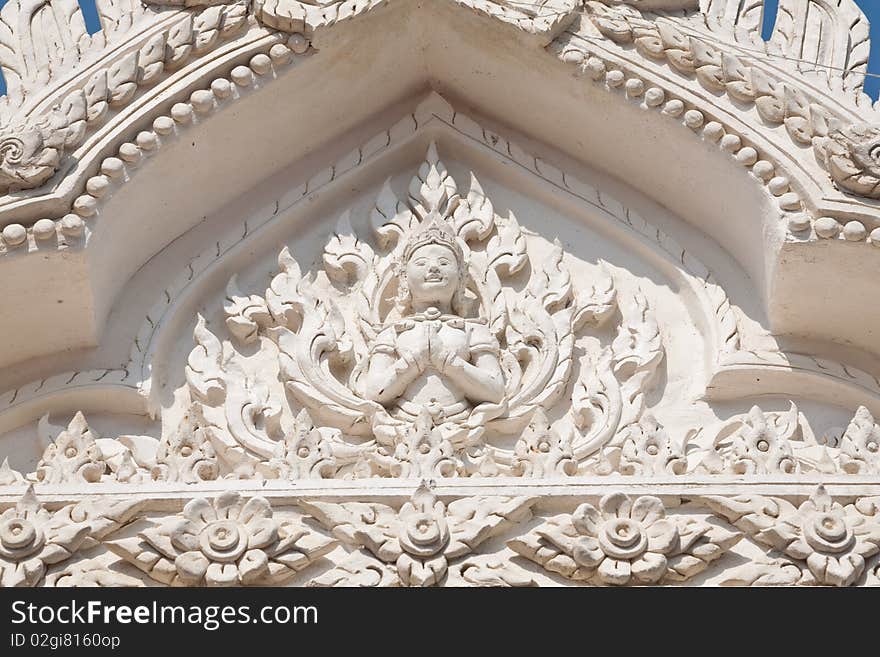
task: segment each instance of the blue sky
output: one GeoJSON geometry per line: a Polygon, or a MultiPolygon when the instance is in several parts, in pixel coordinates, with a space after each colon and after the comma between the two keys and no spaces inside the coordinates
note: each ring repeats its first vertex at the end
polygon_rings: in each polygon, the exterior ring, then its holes
{"type": "MultiPolygon", "coordinates": [[[[869,71],[880,75],[880,0],[855,0],[871,21],[872,52],[869,71]]],[[[78,0],[83,10],[87,27],[90,32],[98,31],[99,27],[98,17],[95,7],[94,0],[78,0]]],[[[765,16],[765,36],[771,30],[777,6],[779,0],[767,0],[767,12],[765,16]]],[[[876,100],[880,91],[880,78],[874,77],[869,77],[865,85],[865,90],[876,100]]],[[[0,94],[5,93],[5,85],[0,79],[0,94]]],[[[7,0],[0,0],[0,7],[4,6],[7,0]]]]}

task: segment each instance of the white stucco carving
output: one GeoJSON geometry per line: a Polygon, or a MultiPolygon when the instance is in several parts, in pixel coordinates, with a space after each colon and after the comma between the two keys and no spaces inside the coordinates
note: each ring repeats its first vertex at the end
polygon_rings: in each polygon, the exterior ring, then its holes
{"type": "Polygon", "coordinates": [[[0,263],[5,289],[0,355],[0,586],[643,586],[880,585],[880,359],[876,347],[875,269],[880,232],[877,111],[862,90],[869,46],[867,21],[852,1],[782,0],[773,37],[761,41],[761,4],[718,0],[449,0],[445,2],[150,2],[134,7],[98,1],[103,30],[88,36],[75,1],[8,2],[0,12],[0,62],[9,90],[0,107],[0,263]]]}

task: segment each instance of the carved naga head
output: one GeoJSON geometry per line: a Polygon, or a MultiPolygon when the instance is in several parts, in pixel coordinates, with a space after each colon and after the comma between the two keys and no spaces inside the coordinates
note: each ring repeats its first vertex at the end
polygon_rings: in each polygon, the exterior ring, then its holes
{"type": "Polygon", "coordinates": [[[824,143],[825,162],[828,170],[838,187],[855,194],[875,199],[880,199],[880,126],[868,124],[855,124],[833,131],[824,143]]]}
{"type": "Polygon", "coordinates": [[[60,160],[61,145],[54,143],[58,140],[53,136],[47,139],[44,135],[47,129],[46,125],[41,124],[36,126],[26,125],[0,130],[0,192],[4,192],[37,187],[50,178],[56,170],[60,160]]]}

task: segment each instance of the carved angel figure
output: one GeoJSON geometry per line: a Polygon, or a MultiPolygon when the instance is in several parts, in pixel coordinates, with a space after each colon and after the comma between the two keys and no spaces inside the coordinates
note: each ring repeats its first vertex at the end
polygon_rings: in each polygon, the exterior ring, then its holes
{"type": "Polygon", "coordinates": [[[536,476],[576,473],[577,461],[609,439],[619,425],[637,420],[644,404],[642,393],[662,356],[662,345],[646,299],[640,294],[619,314],[620,324],[601,371],[582,366],[574,345],[582,328],[596,329],[609,321],[618,309],[616,284],[602,261],[595,278],[583,287],[575,283],[562,244],[528,237],[511,211],[499,217],[473,172],[467,192],[461,189],[431,144],[403,198],[387,179],[368,218],[375,241],[364,240],[352,226],[350,210],[343,213],[322,254],[323,271],[304,272],[286,248],[279,257],[280,270],[263,296],[240,292],[233,276],[227,288],[226,326],[242,344],[268,339],[276,345],[282,394],[269,395],[269,383],[256,371],[244,376],[245,365],[234,348],[224,357],[220,341],[199,320],[186,377],[191,392],[221,424],[209,436],[225,460],[259,461],[275,454],[276,440],[290,429],[276,401],[286,393],[327,435],[314,443],[338,463],[334,476],[464,476],[490,471],[521,474],[521,459],[510,449],[535,415],[550,412],[568,396],[577,394],[576,414],[591,416],[588,423],[565,413],[545,422],[566,454],[564,467],[529,467],[536,476]]]}
{"type": "Polygon", "coordinates": [[[475,405],[483,404],[482,410],[492,410],[496,416],[502,409],[505,393],[504,379],[499,358],[499,343],[488,327],[486,318],[466,318],[468,272],[464,252],[451,231],[435,218],[406,243],[399,267],[398,292],[395,312],[372,344],[364,386],[366,397],[389,407],[393,416],[410,424],[426,409],[436,425],[466,420],[475,405]]]}

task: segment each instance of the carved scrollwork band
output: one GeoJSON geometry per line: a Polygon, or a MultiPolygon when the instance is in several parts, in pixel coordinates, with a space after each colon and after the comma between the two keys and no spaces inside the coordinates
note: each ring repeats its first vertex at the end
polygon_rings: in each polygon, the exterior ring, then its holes
{"type": "MultiPolygon", "coordinates": [[[[247,21],[247,5],[243,3],[230,3],[201,9],[193,13],[185,13],[142,45],[108,66],[102,67],[90,76],[81,87],[69,93],[46,114],[26,117],[20,126],[4,126],[0,144],[0,190],[12,191],[37,187],[46,181],[57,171],[63,151],[70,152],[83,142],[87,134],[112,116],[114,110],[125,106],[133,99],[139,88],[155,84],[163,74],[181,66],[190,58],[211,51],[220,40],[227,39],[241,31],[247,21]]],[[[26,29],[24,33],[8,33],[19,43],[5,43],[10,53],[2,61],[5,76],[10,85],[10,93],[15,94],[20,85],[26,85],[47,74],[32,65],[26,56],[26,44],[31,41],[36,49],[51,47],[26,29]]],[[[3,14],[13,20],[15,12],[24,13],[30,9],[17,1],[4,5],[3,14]]],[[[17,28],[30,25],[28,20],[13,21],[17,28]]]]}
{"type": "Polygon", "coordinates": [[[783,498],[749,495],[695,497],[672,504],[657,496],[613,492],[591,501],[566,503],[567,512],[543,509],[536,496],[483,495],[441,500],[424,483],[403,503],[343,502],[308,499],[273,505],[264,497],[229,491],[210,498],[193,496],[179,512],[152,512],[144,499],[103,499],[66,504],[50,512],[30,487],[18,501],[0,514],[0,581],[3,586],[141,586],[145,583],[180,586],[254,586],[290,583],[306,586],[531,586],[550,583],[605,586],[688,585],[700,580],[728,586],[833,586],[878,585],[878,554],[880,550],[880,497],[861,497],[852,502],[836,502],[821,485],[800,505],[783,498]],[[743,560],[735,551],[742,544],[752,543],[764,556],[743,560]]]}
{"type": "MultiPolygon", "coordinates": [[[[702,427],[691,429],[684,440],[672,440],[649,412],[588,451],[550,425],[543,408],[535,410],[510,453],[495,457],[489,446],[476,450],[458,449],[442,434],[446,429],[432,426],[427,415],[417,419],[399,444],[385,449],[369,442],[363,447],[345,442],[337,429],[316,427],[307,410],[300,411],[292,424],[281,431],[283,437],[252,462],[237,455],[248,443],[235,444],[236,437],[257,439],[244,433],[245,426],[221,428],[206,418],[206,407],[196,402],[177,428],[160,440],[148,436],[124,435],[113,438],[99,438],[90,429],[81,413],[77,413],[67,428],[52,426],[45,417],[40,423],[41,440],[49,443],[35,471],[23,476],[4,462],[0,469],[0,486],[26,482],[55,484],[178,482],[194,483],[224,479],[291,480],[387,478],[472,478],[518,477],[542,480],[614,475],[664,479],[692,475],[880,475],[880,427],[866,408],[859,408],[850,424],[837,436],[833,432],[817,439],[795,405],[786,413],[764,413],[757,407],[716,426],[708,440],[702,427]]],[[[243,407],[253,431],[255,414],[273,409],[267,406],[243,407]]],[[[255,450],[265,451],[258,442],[251,443],[255,450]]]]}

